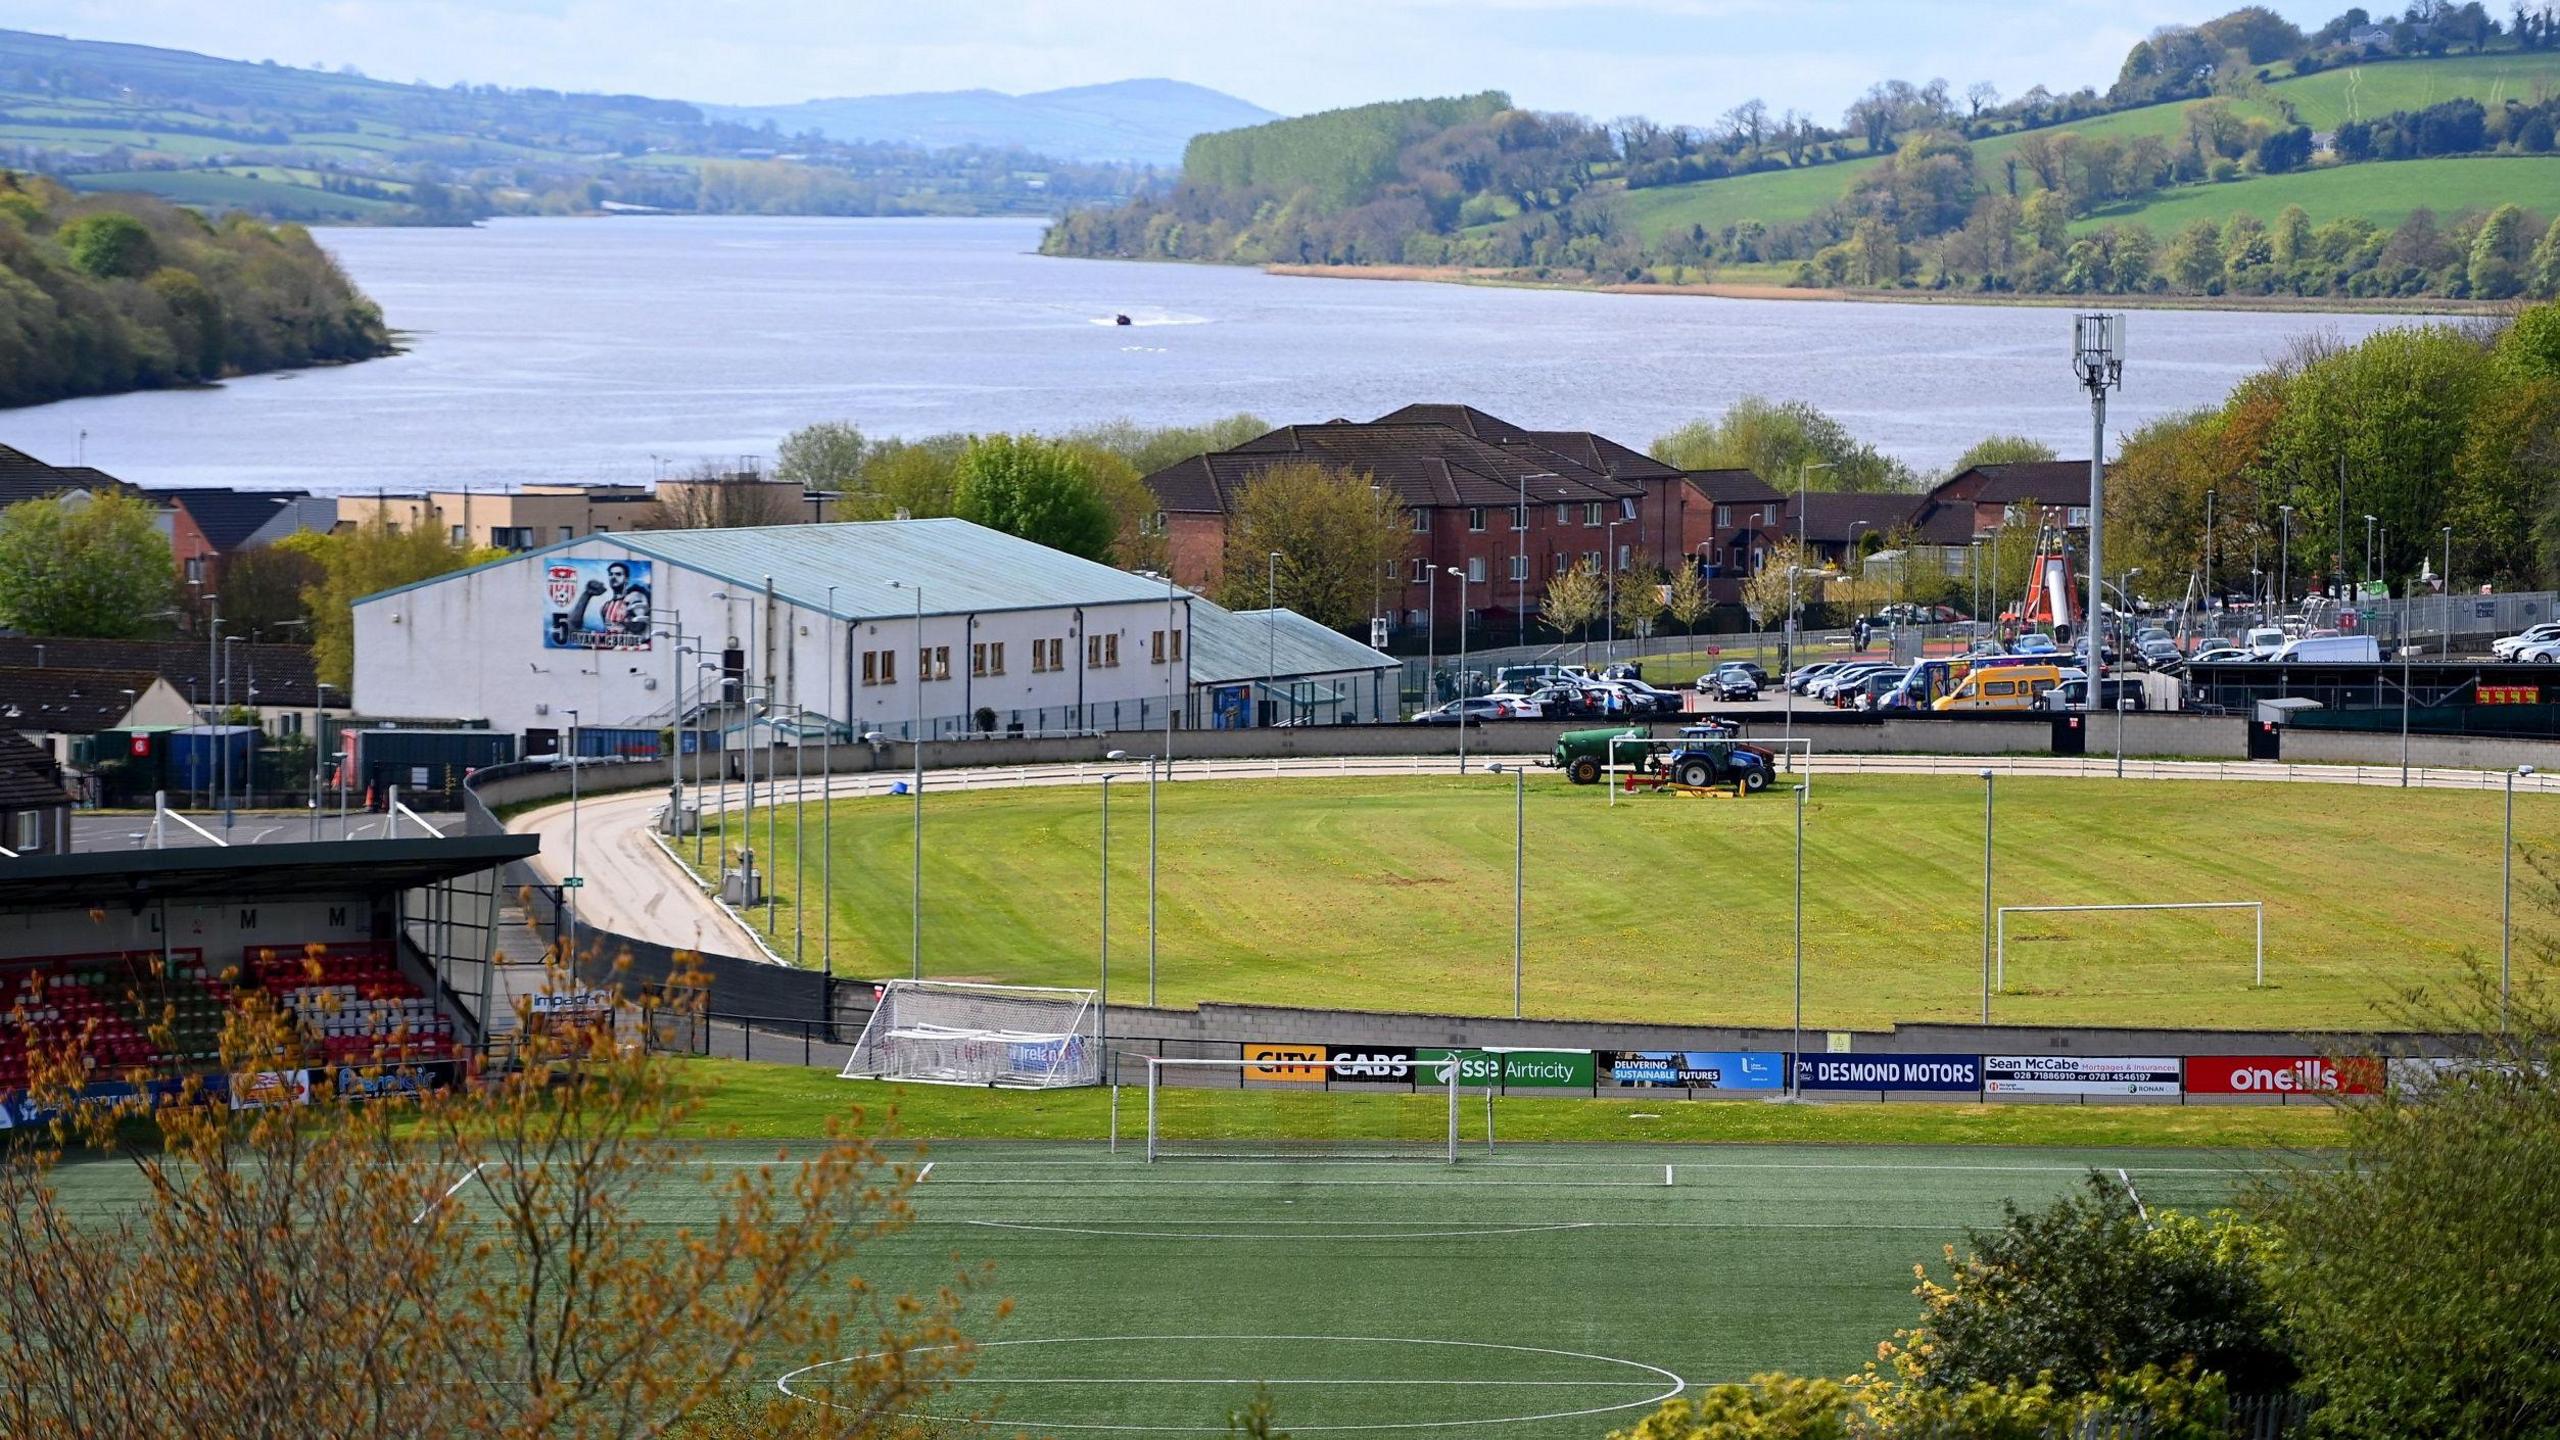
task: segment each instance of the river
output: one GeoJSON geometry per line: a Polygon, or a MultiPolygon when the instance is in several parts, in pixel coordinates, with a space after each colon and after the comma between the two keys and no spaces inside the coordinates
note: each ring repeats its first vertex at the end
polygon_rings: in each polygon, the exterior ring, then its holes
{"type": "MultiPolygon", "coordinates": [[[[2085,455],[2088,407],[2069,370],[2070,317],[2062,309],[1671,297],[1276,276],[1245,268],[1049,259],[1033,254],[1039,222],[1015,219],[592,218],[505,220],[472,229],[333,229],[320,237],[405,337],[405,354],[359,365],[247,378],[216,387],[69,401],[0,412],[0,440],[58,465],[78,460],[148,485],[290,485],[325,491],[650,479],[659,470],[771,453],[780,436],[810,420],[849,419],[871,434],[1060,429],[1115,417],[1171,423],[1248,410],[1278,423],[1370,417],[1411,401],[1466,402],[1533,428],[1591,429],[1634,445],[1749,394],[1811,402],[1919,468],[1941,466],[1987,432],[2021,432],[2085,455]]],[[[2135,313],[2110,430],[2206,403],[2308,333],[2353,339],[2408,317],[2166,310],[2135,313]]]]}

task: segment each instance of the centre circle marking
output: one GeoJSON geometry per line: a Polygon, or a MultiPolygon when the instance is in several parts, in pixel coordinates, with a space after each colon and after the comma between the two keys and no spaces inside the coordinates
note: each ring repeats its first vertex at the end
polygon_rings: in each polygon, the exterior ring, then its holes
{"type": "MultiPolygon", "coordinates": [[[[1158,1343],[1301,1343],[1430,1346],[1585,1360],[1641,1373],[1647,1379],[1535,1382],[1546,1385],[1603,1387],[1667,1382],[1667,1388],[1630,1401],[1565,1410],[1487,1418],[1336,1425],[1290,1425],[1292,1433],[1377,1432],[1509,1425],[1591,1416],[1657,1406],[1686,1392],[1687,1380],[1665,1368],[1622,1358],[1546,1347],[1424,1338],[1315,1335],[1120,1335],[1059,1337],[983,1342],[977,1349],[1050,1345],[1158,1343]]],[[[1061,1422],[1013,1417],[982,1422],[907,1410],[904,1417],[953,1423],[1025,1427],[1032,1430],[1180,1434],[1228,1434],[1226,1424],[1186,1426],[1061,1422]]],[[[1323,1386],[1327,1385],[1518,1388],[1533,1382],[1497,1380],[1397,1379],[1284,1380],[1283,1386],[1323,1386]]],[[[830,1408],[844,1408],[822,1396],[794,1391],[791,1383],[806,1376],[876,1357],[865,1354],[804,1366],[779,1377],[775,1385],[782,1394],[830,1408]]],[[[1259,1383],[1249,1379],[1175,1379],[1143,1377],[1082,1377],[1076,1383],[1221,1386],[1259,1383]]],[[[955,1346],[918,1347],[916,1354],[951,1350],[955,1346]]],[[[1011,1382],[1028,1386],[1062,1382],[1028,1379],[1011,1382]]],[[[974,1378],[959,1383],[1004,1384],[1003,1380],[974,1378]]]]}

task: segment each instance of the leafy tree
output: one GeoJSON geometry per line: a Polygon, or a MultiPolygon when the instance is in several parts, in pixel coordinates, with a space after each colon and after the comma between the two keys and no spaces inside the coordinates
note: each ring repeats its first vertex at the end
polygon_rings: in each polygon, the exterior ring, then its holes
{"type": "Polygon", "coordinates": [[[1330,627],[1350,631],[1381,611],[1381,595],[1412,546],[1408,512],[1367,476],[1311,463],[1284,463],[1258,472],[1237,496],[1229,521],[1217,601],[1231,609],[1261,609],[1265,603],[1268,555],[1279,552],[1277,602],[1330,627]]]}
{"type": "Polygon", "coordinates": [[[938,435],[915,441],[890,440],[871,443],[867,448],[858,494],[848,496],[837,512],[849,519],[890,519],[903,513],[913,519],[953,515],[961,457],[971,438],[963,435],[938,435]]]}
{"type": "Polygon", "coordinates": [[[156,264],[156,248],[150,231],[132,215],[117,211],[101,211],[72,221],[61,228],[56,236],[81,272],[96,278],[136,279],[150,272],[156,264]]]}
{"type": "Polygon", "coordinates": [[[2473,293],[2483,299],[2509,299],[2524,289],[2527,246],[2524,215],[2521,207],[2508,202],[2495,208],[2482,223],[2472,243],[2468,260],[2468,280],[2473,293]]]}
{"type": "Polygon", "coordinates": [[[33,635],[132,639],[167,629],[159,614],[171,605],[175,582],[172,548],[157,528],[157,512],[148,502],[118,491],[106,491],[81,499],[60,496],[22,502],[0,512],[0,624],[33,635]]]}
{"type": "Polygon", "coordinates": [[[1781,489],[1792,485],[1803,465],[1829,465],[1813,488],[1836,491],[1889,491],[1909,488],[1914,478],[1906,465],[1855,439],[1840,422],[1804,402],[1775,403],[1753,395],[1736,402],[1718,419],[1693,421],[1654,440],[1650,453],[1668,465],[1693,470],[1728,468],[1750,469],[1781,489]]]}
{"type": "Polygon", "coordinates": [[[1606,582],[1597,566],[1587,558],[1549,581],[1540,602],[1540,616],[1543,623],[1561,638],[1579,634],[1601,614],[1607,602],[1606,582]]]}
{"type": "Polygon", "coordinates": [[[505,557],[505,552],[484,548],[475,550],[449,540],[441,524],[423,524],[403,530],[376,519],[347,531],[312,536],[301,545],[322,566],[322,579],[303,593],[311,614],[315,666],[320,679],[350,694],[353,656],[352,604],[375,593],[505,557]]]}
{"type": "Polygon", "coordinates": [[[1069,445],[1112,518],[1112,538],[1107,556],[1112,564],[1123,569],[1165,572],[1169,558],[1168,538],[1156,521],[1161,503],[1132,462],[1119,453],[1071,440],[1069,445]]]}
{"type": "Polygon", "coordinates": [[[960,456],[952,512],[964,519],[1088,559],[1102,559],[1114,540],[1115,518],[1095,486],[1087,462],[1070,448],[1033,437],[997,434],[973,439],[960,456]]]}
{"type": "Polygon", "coordinates": [[[307,548],[298,546],[266,546],[234,553],[221,567],[218,590],[226,630],[246,635],[261,631],[308,625],[311,616],[304,593],[325,579],[325,569],[307,548]]]}
{"type": "MultiPolygon", "coordinates": [[[[741,1435],[888,1440],[916,1433],[898,1417],[933,1405],[974,1358],[960,1323],[987,1272],[963,1267],[924,1296],[866,1287],[858,1271],[875,1245],[911,1225],[915,1166],[879,1141],[842,1132],[765,1165],[687,1172],[666,1146],[697,1108],[682,1069],[615,1039],[615,1024],[563,1033],[524,1025],[520,1063],[412,1097],[373,1098],[317,1069],[311,1104],[231,1108],[194,1078],[169,1105],[80,1106],[70,1098],[86,1080],[76,1042],[33,1046],[34,1094],[70,1118],[18,1133],[0,1163],[0,1358],[14,1378],[0,1393],[0,1432],[18,1436],[397,1435],[423,1440],[652,1440],[734,1420],[741,1435]],[[103,1211],[61,1180],[71,1152],[131,1168],[142,1182],[135,1205],[103,1211]],[[813,1405],[749,1380],[853,1351],[875,1358],[831,1366],[829,1405],[813,1405]],[[697,1186],[705,1223],[669,1227],[657,1210],[670,1182],[697,1186]]],[[[254,992],[223,1030],[218,1074],[287,1073],[311,1061],[294,1015],[254,992]]]]}
{"type": "Polygon", "coordinates": [[[1791,538],[1771,547],[1761,568],[1745,579],[1742,586],[1742,603],[1755,629],[1771,629],[1783,619],[1791,602],[1799,606],[1821,599],[1819,579],[1809,578],[1814,572],[1806,566],[1805,554],[1791,538]]]}
{"type": "Polygon", "coordinates": [[[1694,635],[1697,621],[1713,607],[1709,591],[1698,566],[1684,562],[1676,568],[1670,580],[1665,597],[1665,609],[1683,628],[1684,634],[1694,635]]]}
{"type": "Polygon", "coordinates": [[[1949,478],[1981,465],[2048,461],[2058,458],[2052,447],[2040,441],[2020,435],[1991,435],[1977,442],[1961,454],[1947,470],[1949,478]]]}
{"type": "Polygon", "coordinates": [[[756,475],[725,470],[706,461],[684,477],[660,482],[652,511],[638,522],[641,528],[682,530],[747,528],[805,522],[815,517],[816,509],[804,500],[804,493],[794,485],[764,479],[756,475]]]}
{"type": "Polygon", "coordinates": [[[1945,1283],[1921,1278],[1922,1320],[1887,1357],[1911,1383],[1940,1390],[2048,1381],[2064,1393],[2084,1392],[2143,1369],[2191,1365],[2252,1393],[2286,1387],[2297,1372],[2267,1267],[2274,1244],[2268,1233],[2228,1213],[2204,1219],[2164,1212],[2147,1220],[2116,1178],[2092,1172],[2081,1191],[2034,1212],[2008,1205],[1999,1229],[1970,1234],[1968,1255],[1950,1263],[1945,1283]]]}
{"type": "Polygon", "coordinates": [[[1124,418],[1072,430],[1058,438],[1073,444],[1117,455],[1143,476],[1198,455],[1227,449],[1270,431],[1274,427],[1259,417],[1243,412],[1198,424],[1146,427],[1124,418]]]}
{"type": "MultiPolygon", "coordinates": [[[[2444,1440],[2545,1435],[2560,1407],[2560,1350],[2549,1342],[2560,1304],[2560,1192],[2544,1178],[2560,1171],[2560,1011],[2549,988],[2527,979],[2502,1003],[2496,978],[2476,971],[2447,995],[2414,997],[2403,1019],[2465,1034],[2479,1062],[2338,1110],[2345,1140],[2338,1163],[2294,1167],[2259,1194],[2252,1208],[2283,1237],[2274,1259],[2275,1284],[2300,1342],[2304,1386],[2324,1399],[2316,1418],[2321,1434],[2444,1440]]],[[[2533,944],[2540,974],[2560,959],[2547,939],[2533,944]]],[[[2549,903],[2556,876],[2539,862],[2537,888],[2549,903]]]]}
{"type": "Polygon", "coordinates": [[[1639,559],[1618,575],[1615,590],[1616,620],[1622,632],[1641,635],[1663,614],[1666,607],[1664,592],[1667,581],[1659,567],[1645,559],[1639,559]]]}
{"type": "Polygon", "coordinates": [[[846,421],[823,421],[803,426],[786,436],[778,448],[774,478],[808,491],[846,492],[860,489],[867,444],[859,428],[846,421]]]}

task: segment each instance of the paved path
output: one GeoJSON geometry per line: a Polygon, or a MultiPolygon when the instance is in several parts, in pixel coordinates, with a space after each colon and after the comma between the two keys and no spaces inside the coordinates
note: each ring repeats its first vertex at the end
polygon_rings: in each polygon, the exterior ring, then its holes
{"type": "MultiPolygon", "coordinates": [[[[650,815],[667,797],[654,789],[591,798],[579,804],[580,861],[589,883],[581,890],[581,911],[594,926],[677,948],[778,960],[754,932],[708,895],[701,883],[673,860],[650,830],[650,815]]],[[[2120,773],[2114,757],[1853,755],[1818,754],[1811,770],[1817,794],[1823,777],[1842,774],[2013,775],[2112,778],[2120,773]]],[[[1458,773],[1456,756],[1177,761],[1168,771],[1167,783],[1207,780],[1458,773]]],[[[2126,760],[2120,766],[2124,778],[2398,786],[2403,776],[2398,766],[2290,765],[2276,762],[2126,760]]],[[[1143,781],[1144,763],[1123,761],[936,771],[926,774],[926,791],[1010,789],[1095,783],[1105,772],[1143,781]]],[[[515,817],[509,828],[543,837],[534,866],[551,880],[566,874],[570,845],[570,807],[565,801],[515,817]]],[[[908,775],[882,772],[809,779],[808,798],[885,796],[908,775]]],[[[2496,790],[2504,786],[2504,772],[2417,766],[2407,773],[2412,788],[2496,790]]],[[[735,783],[699,791],[706,814],[737,813],[744,797],[735,783]]],[[[2540,774],[2517,781],[2519,792],[2560,794],[2560,777],[2540,774]]],[[[777,796],[788,805],[798,793],[787,776],[775,787],[758,784],[759,810],[777,796]]],[[[1469,756],[1470,773],[1484,773],[1488,760],[1534,764],[1534,756],[1469,756]]],[[[1590,804],[1608,803],[1596,786],[1590,804]]]]}

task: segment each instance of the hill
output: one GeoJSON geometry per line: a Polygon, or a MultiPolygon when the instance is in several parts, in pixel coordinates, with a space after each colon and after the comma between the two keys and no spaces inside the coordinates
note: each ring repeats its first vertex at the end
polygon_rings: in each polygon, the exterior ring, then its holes
{"type": "Polygon", "coordinates": [[[1123,197],[1146,178],[1136,167],[1054,160],[1016,146],[969,145],[939,150],[889,141],[850,143],[803,135],[787,145],[776,131],[718,119],[681,100],[465,85],[437,87],[154,48],[0,30],[0,163],[54,175],[81,189],[139,190],[185,204],[301,220],[456,223],[488,214],[593,212],[617,207],[668,211],[838,214],[1045,213],[1060,204],[1123,197]]]}
{"type": "Polygon", "coordinates": [[[2074,226],[2082,234],[2108,224],[2136,223],[2165,238],[2198,219],[2220,223],[2237,214],[2270,219],[2292,206],[2300,206],[2315,225],[2341,219],[2361,220],[2385,232],[2396,228],[2422,207],[2445,219],[2514,204],[2537,216],[2560,216],[2560,156],[2468,156],[2425,159],[2386,165],[2336,167],[2160,191],[2137,202],[2105,208],[2074,226]]]}
{"type": "Polygon", "coordinates": [[[783,106],[702,106],[705,115],[753,128],[770,123],[785,136],[813,132],[845,142],[887,142],[931,148],[967,145],[1025,150],[1072,160],[1174,166],[1195,135],[1261,124],[1279,118],[1272,112],[1222,92],[1167,79],[1138,79],[1018,95],[982,89],[811,100],[783,106]]]}

